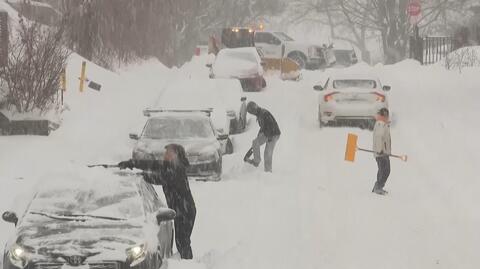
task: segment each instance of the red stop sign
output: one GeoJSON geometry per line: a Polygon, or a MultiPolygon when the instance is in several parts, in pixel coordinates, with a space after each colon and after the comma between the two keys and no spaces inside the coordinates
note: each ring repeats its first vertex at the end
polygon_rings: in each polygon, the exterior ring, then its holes
{"type": "Polygon", "coordinates": [[[421,4],[417,2],[410,2],[407,8],[407,11],[410,16],[414,17],[420,15],[421,11],[421,4]]]}

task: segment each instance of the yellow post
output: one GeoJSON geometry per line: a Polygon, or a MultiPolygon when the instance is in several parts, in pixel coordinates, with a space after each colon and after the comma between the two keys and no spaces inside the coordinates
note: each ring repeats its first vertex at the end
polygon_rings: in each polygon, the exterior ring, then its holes
{"type": "Polygon", "coordinates": [[[66,91],[67,88],[66,83],[66,69],[63,69],[61,75],[61,89],[62,91],[66,91]]]}
{"type": "Polygon", "coordinates": [[[86,67],[86,62],[84,61],[83,60],[82,65],[80,80],[80,87],[79,85],[80,92],[83,92],[85,79],[86,67]]]}

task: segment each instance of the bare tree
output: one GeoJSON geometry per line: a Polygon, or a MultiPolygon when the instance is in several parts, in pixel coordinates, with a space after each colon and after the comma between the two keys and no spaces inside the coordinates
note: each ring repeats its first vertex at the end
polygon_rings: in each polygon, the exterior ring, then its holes
{"type": "Polygon", "coordinates": [[[7,105],[12,106],[19,112],[30,112],[34,111],[45,112],[52,108],[57,102],[57,93],[59,89],[60,77],[62,71],[65,67],[69,52],[62,44],[63,27],[46,28],[37,23],[26,22],[20,16],[18,34],[13,40],[10,46],[9,53],[8,62],[6,66],[0,69],[0,77],[5,85],[3,92],[7,105]]]}

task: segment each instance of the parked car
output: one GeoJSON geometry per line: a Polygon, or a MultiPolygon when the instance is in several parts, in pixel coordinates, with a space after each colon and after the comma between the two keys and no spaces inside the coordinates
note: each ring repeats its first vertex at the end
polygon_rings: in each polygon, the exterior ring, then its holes
{"type": "Polygon", "coordinates": [[[310,69],[327,68],[335,63],[335,56],[331,48],[325,45],[321,45],[309,43],[298,42],[283,32],[273,31],[255,31],[255,46],[262,51],[264,58],[275,58],[275,59],[287,57],[296,62],[301,69],[305,68],[310,69]]]}
{"type": "Polygon", "coordinates": [[[374,76],[368,75],[337,75],[329,78],[324,86],[319,85],[315,85],[314,90],[321,91],[318,101],[318,119],[320,128],[329,124],[342,123],[359,123],[361,127],[373,128],[375,120],[375,116],[381,108],[388,108],[388,97],[386,92],[390,90],[390,86],[382,86],[380,80],[374,76]]]}
{"type": "Polygon", "coordinates": [[[102,176],[79,178],[58,177],[53,180],[42,181],[41,187],[34,191],[29,201],[24,201],[28,206],[20,212],[7,211],[2,214],[3,220],[16,226],[15,234],[7,243],[4,250],[3,269],[54,269],[75,268],[108,269],[133,268],[140,269],[159,268],[172,253],[173,231],[172,221],[176,212],[168,208],[158,197],[152,185],[137,176],[121,177],[101,174],[102,176]]]}
{"type": "Polygon", "coordinates": [[[247,99],[238,80],[234,79],[186,79],[179,80],[169,85],[162,94],[162,96],[156,106],[165,109],[183,109],[190,110],[212,108],[211,118],[217,132],[224,133],[229,135],[243,132],[246,128],[246,101],[247,99]]]}
{"type": "Polygon", "coordinates": [[[137,141],[132,153],[132,159],[138,162],[144,162],[163,161],[163,157],[166,145],[173,143],[182,145],[185,149],[190,166],[187,170],[187,175],[193,179],[209,181],[217,181],[221,179],[222,169],[222,158],[223,150],[221,141],[225,142],[228,138],[227,134],[217,134],[210,117],[211,110],[200,111],[198,110],[176,110],[150,109],[144,111],[144,114],[149,117],[141,134],[142,135],[130,134],[130,138],[137,141]]]}
{"type": "Polygon", "coordinates": [[[354,49],[333,49],[334,52],[336,60],[335,66],[340,67],[348,67],[357,63],[358,63],[358,59],[357,57],[354,49]]]}
{"type": "Polygon", "coordinates": [[[226,48],[219,51],[213,64],[207,64],[207,67],[210,67],[210,78],[225,78],[230,79],[232,78],[240,80],[243,89],[247,91],[259,91],[267,86],[264,77],[264,71],[259,53],[255,47],[245,47],[243,48],[236,48],[230,49],[226,48]]]}

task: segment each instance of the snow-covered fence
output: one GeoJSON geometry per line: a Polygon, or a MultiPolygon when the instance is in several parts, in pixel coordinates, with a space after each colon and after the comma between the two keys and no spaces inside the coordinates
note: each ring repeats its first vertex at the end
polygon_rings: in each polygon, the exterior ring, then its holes
{"type": "Polygon", "coordinates": [[[418,36],[411,36],[410,41],[410,58],[414,58],[420,62],[424,65],[428,65],[433,64],[445,58],[448,54],[454,50],[454,42],[453,38],[448,36],[444,37],[422,37],[418,36]]]}
{"type": "Polygon", "coordinates": [[[453,51],[453,41],[452,37],[424,37],[423,40],[423,60],[422,64],[426,65],[433,64],[437,62],[446,57],[449,53],[453,51]]]}

